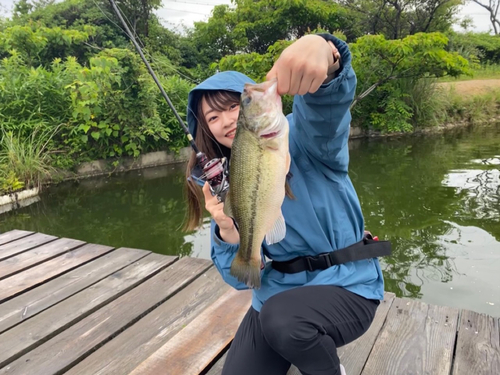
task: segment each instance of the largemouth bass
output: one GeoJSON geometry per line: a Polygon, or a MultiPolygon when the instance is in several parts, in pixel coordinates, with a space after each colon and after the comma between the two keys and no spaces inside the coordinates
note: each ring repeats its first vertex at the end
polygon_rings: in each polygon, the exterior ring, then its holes
{"type": "Polygon", "coordinates": [[[236,256],[232,263],[230,273],[240,281],[252,288],[261,288],[261,246],[264,240],[269,244],[279,242],[285,237],[286,227],[281,208],[285,195],[285,184],[290,162],[288,144],[289,124],[282,111],[281,97],[277,94],[277,81],[275,79],[254,85],[246,84],[241,97],[240,109],[236,133],[232,145],[230,167],[230,185],[224,208],[226,215],[234,219],[238,227],[240,238],[240,246],[236,256]]]}

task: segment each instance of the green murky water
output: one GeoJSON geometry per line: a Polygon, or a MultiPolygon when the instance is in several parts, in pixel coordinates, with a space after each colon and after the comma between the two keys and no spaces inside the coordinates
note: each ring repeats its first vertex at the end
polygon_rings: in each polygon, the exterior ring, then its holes
{"type": "MultiPolygon", "coordinates": [[[[359,195],[365,216],[367,229],[393,243],[393,257],[382,260],[387,290],[404,297],[421,299],[429,303],[465,308],[500,317],[500,124],[474,129],[460,130],[444,135],[420,136],[352,141],[350,174],[359,195]]],[[[30,230],[102,244],[145,249],[160,253],[209,258],[208,225],[196,233],[187,235],[180,230],[185,213],[183,197],[183,164],[134,172],[116,176],[84,180],[78,183],[67,183],[47,189],[38,202],[14,212],[0,214],[0,232],[16,229],[30,230]]]]}

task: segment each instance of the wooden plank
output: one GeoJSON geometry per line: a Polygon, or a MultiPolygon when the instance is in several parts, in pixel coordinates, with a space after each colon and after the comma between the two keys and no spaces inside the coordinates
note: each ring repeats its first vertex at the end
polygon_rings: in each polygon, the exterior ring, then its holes
{"type": "MultiPolygon", "coordinates": [[[[206,375],[221,375],[222,371],[228,352],[227,349],[226,351],[222,357],[213,365],[207,373],[206,375]]],[[[300,373],[297,375],[301,375],[300,373]]]]}
{"type": "Polygon", "coordinates": [[[338,349],[338,354],[341,362],[349,375],[360,375],[365,364],[372,350],[374,344],[377,339],[384,324],[385,324],[388,313],[396,297],[394,293],[385,293],[384,298],[377,310],[374,320],[366,333],[358,339],[345,346],[338,349]]]}
{"type": "Polygon", "coordinates": [[[496,375],[500,374],[500,341],[499,320],[490,316],[466,310],[462,310],[460,319],[456,351],[455,360],[453,367],[453,375],[473,374],[476,375],[496,375]]]}
{"type": "Polygon", "coordinates": [[[113,250],[112,247],[93,244],[88,244],[64,254],[61,256],[31,268],[19,274],[14,275],[0,281],[0,302],[1,302],[37,285],[49,280],[54,277],[64,273],[89,261],[113,250]]]}
{"type": "Polygon", "coordinates": [[[9,242],[28,236],[33,234],[34,232],[19,230],[16,229],[0,234],[0,245],[3,245],[9,242]]]}
{"type": "Polygon", "coordinates": [[[15,327],[0,335],[0,342],[9,343],[0,352],[0,367],[6,365],[82,319],[141,283],[176,260],[176,257],[169,257],[156,254],[151,254],[141,259],[128,267],[113,274],[81,292],[42,312],[31,319],[15,327]]]}
{"type": "MultiPolygon", "coordinates": [[[[377,310],[374,320],[366,333],[361,337],[345,346],[338,349],[338,354],[341,361],[349,375],[358,375],[360,374],[384,323],[387,317],[388,312],[395,298],[395,293],[385,293],[384,298],[377,310]]],[[[210,370],[206,375],[220,375],[227,355],[225,353],[210,370]]],[[[286,375],[301,375],[300,371],[293,364],[286,375]]]]}
{"type": "Polygon", "coordinates": [[[0,370],[0,374],[46,374],[63,373],[111,339],[130,326],[188,284],[211,266],[211,262],[203,259],[183,258],[182,259],[112,302],[93,313],[45,343],[24,355],[0,370]]]}
{"type": "Polygon", "coordinates": [[[16,325],[34,316],[40,312],[79,292],[91,285],[103,279],[113,273],[142,258],[151,253],[149,251],[125,248],[120,248],[61,276],[46,283],[17,297],[0,304],[0,334],[16,325]]]}
{"type": "Polygon", "coordinates": [[[57,239],[57,237],[48,235],[41,233],[35,233],[35,234],[28,236],[12,241],[0,246],[0,261],[8,258],[15,255],[31,249],[51,241],[57,239]]]}
{"type": "Polygon", "coordinates": [[[0,280],[26,269],[58,256],[77,247],[82,246],[86,242],[67,238],[61,238],[17,255],[6,259],[0,262],[0,280]]]}
{"type": "Polygon", "coordinates": [[[361,375],[381,375],[421,374],[450,375],[458,318],[458,309],[428,305],[418,301],[397,299],[393,302],[384,325],[363,370],[361,375]]]}
{"type": "Polygon", "coordinates": [[[230,289],[181,331],[130,373],[134,375],[162,374],[168,366],[169,375],[199,374],[231,341],[240,323],[251,304],[251,290],[240,291],[230,289]]]}
{"type": "Polygon", "coordinates": [[[132,326],[65,373],[65,375],[88,375],[127,374],[158,349],[204,310],[230,288],[222,279],[216,268],[212,266],[207,272],[199,277],[180,292],[154,310],[132,326]]]}

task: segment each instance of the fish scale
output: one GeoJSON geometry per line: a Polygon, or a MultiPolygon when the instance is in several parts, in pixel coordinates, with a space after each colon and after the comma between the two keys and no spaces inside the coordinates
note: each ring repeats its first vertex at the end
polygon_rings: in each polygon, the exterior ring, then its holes
{"type": "Polygon", "coordinates": [[[265,87],[252,92],[252,84],[242,96],[238,124],[231,152],[230,175],[230,186],[226,199],[224,211],[236,221],[240,237],[240,246],[231,267],[231,274],[250,287],[260,288],[261,244],[268,233],[273,233],[269,238],[278,241],[285,236],[285,227],[281,214],[281,208],[285,195],[285,183],[288,170],[287,162],[288,148],[288,123],[281,109],[281,102],[269,100],[277,97],[276,87],[267,82],[256,86],[265,87]],[[276,231],[272,231],[277,221],[281,223],[276,231]]]}

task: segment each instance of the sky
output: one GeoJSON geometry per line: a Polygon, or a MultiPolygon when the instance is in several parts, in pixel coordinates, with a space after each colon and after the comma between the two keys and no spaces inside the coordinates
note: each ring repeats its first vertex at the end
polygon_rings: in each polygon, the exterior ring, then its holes
{"type": "MultiPolygon", "coordinates": [[[[177,31],[181,31],[183,26],[192,27],[194,22],[199,21],[207,21],[211,11],[215,5],[226,4],[230,4],[231,0],[163,0],[162,4],[162,8],[157,11],[157,14],[165,26],[177,31]]],[[[460,13],[459,17],[470,16],[473,20],[474,25],[473,30],[479,32],[490,31],[491,25],[487,11],[478,5],[470,2],[464,6],[460,13]]],[[[11,12],[13,4],[15,0],[0,0],[0,14],[9,16],[11,12]]],[[[458,31],[460,29],[458,26],[454,28],[458,31]]]]}

